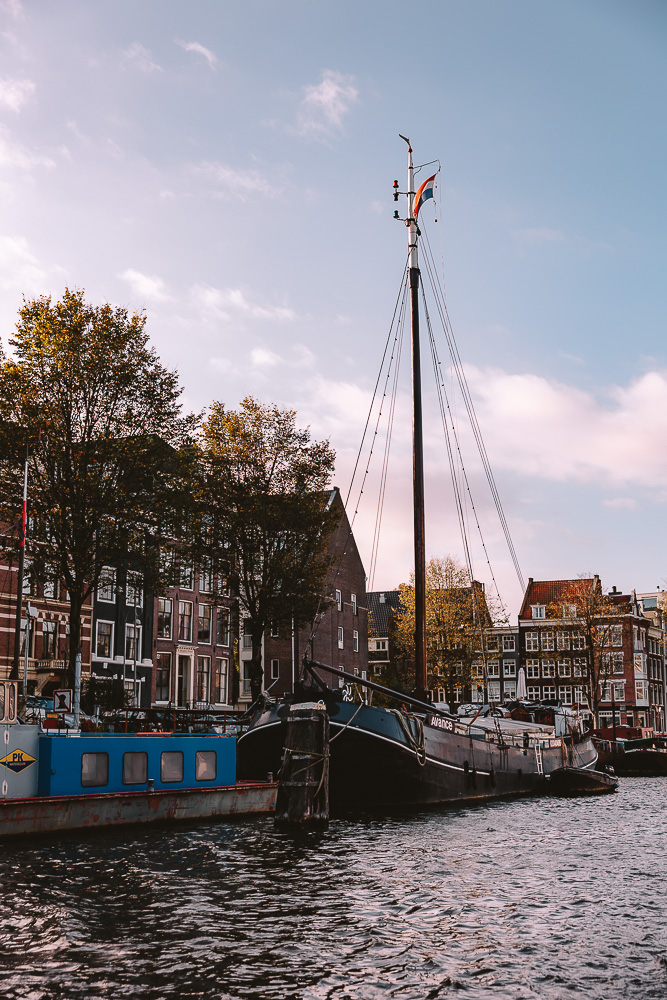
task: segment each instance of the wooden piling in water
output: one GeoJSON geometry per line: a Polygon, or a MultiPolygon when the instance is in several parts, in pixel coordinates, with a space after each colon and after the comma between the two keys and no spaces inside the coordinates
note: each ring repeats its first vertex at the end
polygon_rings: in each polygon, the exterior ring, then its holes
{"type": "Polygon", "coordinates": [[[329,818],[329,718],[324,705],[310,702],[292,706],[288,717],[282,765],[278,781],[275,816],[275,825],[282,826],[327,825],[329,818]]]}

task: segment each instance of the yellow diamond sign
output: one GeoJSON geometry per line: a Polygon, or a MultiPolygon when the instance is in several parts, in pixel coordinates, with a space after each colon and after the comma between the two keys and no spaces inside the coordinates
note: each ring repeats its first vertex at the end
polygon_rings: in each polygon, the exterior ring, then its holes
{"type": "Polygon", "coordinates": [[[0,759],[0,763],[13,772],[18,773],[37,761],[35,757],[20,749],[15,749],[9,753],[4,757],[0,759]]]}

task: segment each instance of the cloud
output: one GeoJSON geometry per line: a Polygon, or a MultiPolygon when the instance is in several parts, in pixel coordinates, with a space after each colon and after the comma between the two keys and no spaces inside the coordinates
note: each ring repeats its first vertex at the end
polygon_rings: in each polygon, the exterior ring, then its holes
{"type": "Polygon", "coordinates": [[[209,286],[197,285],[191,289],[191,297],[193,301],[205,315],[210,319],[229,322],[233,319],[243,318],[272,321],[281,323],[293,321],[296,317],[295,311],[287,307],[276,305],[269,306],[257,304],[249,301],[243,291],[237,288],[228,288],[220,289],[209,286]]]}
{"type": "Polygon", "coordinates": [[[28,240],[21,236],[0,235],[0,287],[16,293],[22,293],[28,296],[46,294],[55,281],[59,283],[65,270],[60,267],[43,265],[31,250],[28,240]]]}
{"type": "Polygon", "coordinates": [[[49,157],[31,152],[24,147],[13,141],[8,130],[0,126],[0,167],[4,167],[8,170],[14,169],[23,173],[29,171],[38,166],[50,168],[55,167],[55,161],[49,157]]]}
{"type": "Polygon", "coordinates": [[[512,236],[520,242],[529,245],[535,245],[561,243],[565,241],[565,236],[560,230],[556,230],[545,227],[539,228],[529,228],[511,231],[512,236]]]}
{"type": "Polygon", "coordinates": [[[250,358],[253,366],[259,368],[274,368],[281,363],[281,359],[279,355],[264,348],[256,348],[251,351],[250,358]]]}
{"type": "Polygon", "coordinates": [[[197,177],[207,179],[216,186],[216,196],[221,198],[228,197],[236,200],[247,201],[257,196],[274,197],[280,194],[280,189],[271,182],[258,170],[252,168],[245,170],[215,161],[206,161],[189,168],[197,177]]]}
{"type": "Polygon", "coordinates": [[[129,283],[135,295],[143,299],[156,302],[169,300],[170,296],[168,294],[163,280],[157,276],[147,275],[132,269],[128,269],[118,275],[118,277],[129,283]]]}
{"type": "Polygon", "coordinates": [[[207,60],[209,67],[214,71],[218,63],[217,58],[213,52],[197,42],[185,42],[179,40],[177,43],[187,52],[192,52],[202,56],[207,60]]]}
{"type": "Polygon", "coordinates": [[[0,0],[0,11],[5,11],[11,17],[18,20],[21,17],[23,10],[20,0],[0,0]]]}
{"type": "Polygon", "coordinates": [[[303,91],[304,95],[298,114],[297,132],[305,138],[325,140],[342,129],[343,118],[358,100],[358,92],[352,76],[345,76],[337,71],[325,70],[322,75],[322,81],[316,85],[307,85],[303,91]]]}
{"type": "Polygon", "coordinates": [[[492,464],[501,465],[524,475],[552,481],[577,482],[616,488],[629,486],[661,491],[661,498],[667,499],[667,457],[654,443],[667,438],[667,370],[647,372],[625,386],[611,385],[597,394],[531,373],[512,374],[499,370],[468,367],[467,376],[492,464]]]}
{"type": "Polygon", "coordinates": [[[23,105],[34,93],[36,88],[34,82],[28,79],[17,80],[17,79],[4,78],[0,80],[0,105],[18,113],[23,105]]]}
{"type": "Polygon", "coordinates": [[[603,500],[603,505],[608,508],[613,509],[620,509],[635,510],[637,507],[636,499],[624,497],[620,497],[616,498],[603,500]]]}
{"type": "Polygon", "coordinates": [[[142,72],[149,74],[157,71],[162,73],[162,67],[153,61],[151,52],[137,41],[126,49],[123,53],[125,60],[135,66],[142,72]]]}

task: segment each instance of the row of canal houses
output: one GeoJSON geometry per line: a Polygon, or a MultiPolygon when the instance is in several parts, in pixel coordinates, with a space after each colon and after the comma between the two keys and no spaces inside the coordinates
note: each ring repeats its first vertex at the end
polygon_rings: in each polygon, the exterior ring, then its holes
{"type": "MultiPolygon", "coordinates": [[[[145,591],[141,572],[121,567],[103,566],[95,593],[91,594],[82,614],[82,680],[122,682],[127,704],[143,709],[168,706],[201,709],[246,706],[250,700],[250,662],[252,650],[237,597],[220,581],[214,581],[207,567],[182,560],[178,568],[176,585],[157,595],[145,591]]],[[[368,659],[368,626],[364,568],[337,490],[331,500],[340,508],[340,521],[329,541],[331,563],[321,612],[313,626],[264,636],[265,688],[278,695],[291,689],[303,656],[340,666],[356,675],[366,674],[368,659]]],[[[65,686],[69,647],[69,598],[60,580],[34,581],[28,569],[24,579],[20,636],[20,677],[24,668],[27,634],[27,691],[40,695],[65,686]]],[[[18,575],[17,562],[7,558],[0,563],[0,679],[9,676],[14,656],[18,575]]]]}
{"type": "MultiPolygon", "coordinates": [[[[485,633],[486,663],[479,655],[473,662],[470,683],[458,685],[450,692],[438,684],[437,669],[431,676],[433,701],[507,704],[517,699],[520,670],[525,682],[525,698],[530,701],[559,702],[564,705],[585,707],[583,680],[586,673],[584,639],[568,605],[573,593],[585,583],[581,580],[537,581],[530,578],[516,623],[488,628],[485,633]]],[[[601,688],[599,726],[611,725],[613,712],[617,723],[666,731],[667,691],[667,614],[663,613],[661,592],[621,594],[614,587],[607,597],[617,613],[605,620],[604,635],[605,678],[601,688]]],[[[371,676],[382,677],[398,657],[394,645],[394,626],[399,610],[399,591],[368,593],[370,625],[369,654],[371,676]]],[[[592,577],[588,582],[592,588],[599,586],[599,577],[592,577]]]]}
{"type": "MultiPolygon", "coordinates": [[[[182,562],[176,585],[159,594],[146,593],[138,571],[104,566],[97,588],[83,610],[82,679],[121,681],[128,704],[140,707],[222,708],[249,704],[251,644],[236,596],[214,582],[206,566],[182,562]]],[[[366,593],[364,568],[340,498],[335,494],[342,516],[329,544],[332,561],[320,615],[312,627],[265,634],[263,646],[264,688],[276,696],[291,690],[304,653],[314,660],[337,666],[355,675],[382,680],[396,657],[392,627],[398,612],[399,591],[366,593]]],[[[529,580],[516,625],[488,628],[485,635],[486,663],[474,660],[471,680],[448,691],[432,676],[432,698],[455,706],[464,702],[508,702],[515,699],[522,669],[528,700],[558,701],[567,705],[583,705],[581,639],[573,622],[553,616],[553,610],[580,581],[538,581],[529,580]]],[[[658,592],[622,594],[613,589],[610,595],[620,612],[608,634],[609,677],[602,692],[600,726],[612,721],[612,703],[619,723],[665,730],[667,618],[663,617],[658,592]]],[[[20,642],[22,672],[28,635],[28,691],[40,694],[64,686],[69,647],[69,604],[64,587],[56,580],[36,582],[27,574],[24,587],[20,642]]],[[[9,676],[14,654],[17,567],[10,559],[0,565],[0,678],[9,676]]]]}

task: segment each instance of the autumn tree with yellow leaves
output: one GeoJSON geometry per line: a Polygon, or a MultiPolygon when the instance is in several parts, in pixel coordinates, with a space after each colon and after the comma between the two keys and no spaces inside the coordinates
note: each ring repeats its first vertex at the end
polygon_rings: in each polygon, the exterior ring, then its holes
{"type": "MultiPolygon", "coordinates": [[[[443,686],[448,698],[453,701],[454,688],[470,686],[472,678],[472,664],[484,650],[484,630],[492,624],[492,618],[486,599],[483,586],[477,581],[472,581],[466,569],[449,556],[429,559],[426,568],[426,632],[427,678],[428,688],[443,686]]],[[[401,656],[414,662],[415,603],[414,574],[410,574],[410,582],[399,586],[400,610],[396,618],[395,629],[396,646],[401,656]]]]}

